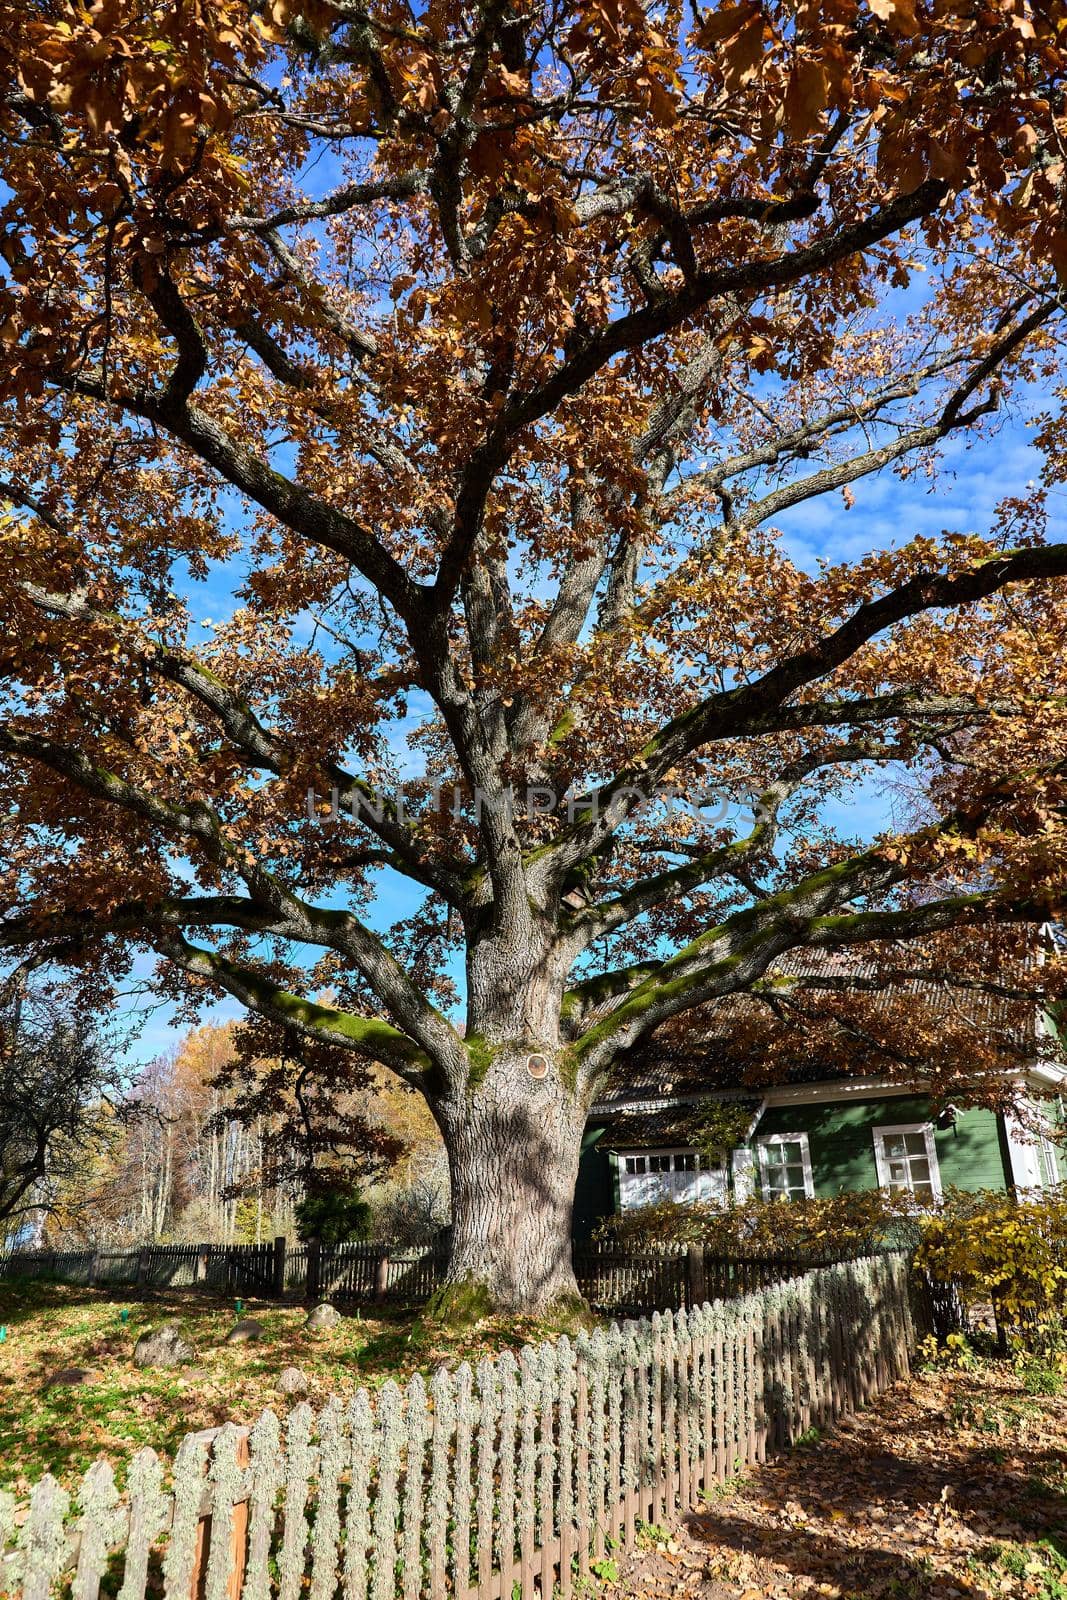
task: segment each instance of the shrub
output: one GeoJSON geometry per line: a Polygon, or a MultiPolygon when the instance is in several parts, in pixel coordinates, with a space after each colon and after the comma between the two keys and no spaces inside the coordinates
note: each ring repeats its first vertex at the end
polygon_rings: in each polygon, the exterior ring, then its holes
{"type": "Polygon", "coordinates": [[[317,1237],[328,1249],[350,1241],[365,1239],[368,1235],[371,1219],[371,1209],[356,1189],[322,1186],[310,1191],[296,1207],[295,1216],[298,1235],[303,1242],[317,1237]]]}
{"type": "Polygon", "coordinates": [[[914,1245],[919,1235],[909,1199],[873,1189],[803,1200],[771,1201],[755,1198],[737,1205],[663,1203],[631,1210],[605,1220],[596,1237],[637,1249],[703,1243],[711,1252],[727,1256],[785,1255],[840,1256],[858,1254],[890,1244],[914,1245]]]}
{"type": "Polygon", "coordinates": [[[1067,1306],[1067,1194],[1061,1191],[1020,1202],[1010,1195],[993,1192],[963,1197],[949,1195],[943,1212],[925,1220],[915,1260],[932,1278],[955,1284],[966,1309],[991,1304],[1002,1339],[1012,1329],[1028,1344],[1043,1330],[1063,1319],[1067,1306]]]}

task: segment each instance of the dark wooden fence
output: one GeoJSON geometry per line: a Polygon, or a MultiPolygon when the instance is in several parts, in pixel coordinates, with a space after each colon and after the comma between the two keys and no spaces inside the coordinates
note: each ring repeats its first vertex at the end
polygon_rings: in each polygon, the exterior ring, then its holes
{"type": "MultiPolygon", "coordinates": [[[[126,1251],[50,1251],[16,1252],[0,1258],[0,1281],[31,1278],[100,1287],[144,1289],[200,1288],[253,1299],[317,1301],[327,1299],[340,1305],[416,1306],[425,1302],[443,1279],[447,1258],[447,1243],[416,1249],[361,1242],[327,1248],[317,1241],[293,1247],[281,1238],[261,1245],[153,1245],[126,1251]]],[[[615,1245],[574,1244],[574,1269],[581,1292],[596,1309],[623,1316],[690,1307],[752,1293],[807,1271],[849,1258],[849,1253],[758,1255],[728,1259],[696,1246],[634,1252],[615,1245]]]]}

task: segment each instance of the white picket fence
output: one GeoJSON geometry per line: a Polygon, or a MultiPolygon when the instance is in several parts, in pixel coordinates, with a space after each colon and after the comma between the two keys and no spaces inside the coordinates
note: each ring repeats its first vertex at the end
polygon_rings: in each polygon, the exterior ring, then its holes
{"type": "Polygon", "coordinates": [[[12,1499],[0,1497],[0,1595],[98,1600],[101,1590],[122,1600],[143,1600],[147,1590],[168,1600],[298,1600],[433,1600],[566,1600],[612,1548],[632,1542],[637,1522],[661,1523],[696,1505],[714,1486],[815,1426],[825,1427],[906,1374],[914,1337],[904,1254],[834,1265],[751,1295],[522,1349],[436,1373],[428,1386],[416,1374],[403,1389],[389,1380],[374,1395],[363,1388],[346,1404],[332,1398],[319,1413],[300,1403],[283,1425],[267,1410],[249,1431],[232,1425],[184,1440],[171,1469],[147,1448],[134,1457],[122,1499],[109,1463],[97,1461],[72,1497],[49,1475],[36,1485],[20,1527],[12,1499]]]}

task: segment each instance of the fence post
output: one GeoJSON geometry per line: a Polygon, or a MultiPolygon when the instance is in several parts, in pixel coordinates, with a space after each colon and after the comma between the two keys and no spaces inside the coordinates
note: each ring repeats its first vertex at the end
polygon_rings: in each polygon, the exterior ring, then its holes
{"type": "Polygon", "coordinates": [[[376,1268],[375,1281],[375,1301],[382,1302],[387,1298],[390,1261],[388,1247],[386,1247],[379,1257],[376,1268]]]}
{"type": "Polygon", "coordinates": [[[704,1246],[700,1244],[690,1244],[688,1248],[688,1275],[689,1303],[691,1307],[697,1308],[703,1305],[706,1299],[706,1287],[704,1257],[704,1246]]]}
{"type": "Polygon", "coordinates": [[[313,1304],[319,1300],[321,1277],[321,1239],[314,1237],[307,1240],[307,1265],[305,1295],[307,1300],[313,1304]]]}
{"type": "Polygon", "coordinates": [[[273,1292],[276,1299],[283,1299],[285,1292],[286,1239],[284,1235],[275,1237],[273,1247],[272,1274],[273,1292]]]}
{"type": "Polygon", "coordinates": [[[99,1253],[95,1248],[91,1253],[88,1269],[87,1280],[87,1285],[91,1287],[95,1285],[97,1274],[99,1253]]]}
{"type": "Polygon", "coordinates": [[[194,1283],[201,1283],[206,1282],[208,1274],[208,1247],[202,1243],[198,1248],[194,1273],[194,1283]]]}

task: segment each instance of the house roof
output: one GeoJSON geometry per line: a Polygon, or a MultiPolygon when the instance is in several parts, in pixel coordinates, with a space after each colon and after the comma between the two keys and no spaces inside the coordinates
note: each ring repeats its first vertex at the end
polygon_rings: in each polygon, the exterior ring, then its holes
{"type": "MultiPolygon", "coordinates": [[[[714,1001],[673,1018],[620,1058],[597,1105],[605,1108],[633,1102],[690,1099],[745,1085],[816,1082],[851,1076],[864,1067],[862,1050],[845,1064],[824,1048],[815,1050],[798,1024],[795,1051],[778,1049],[775,1076],[769,1079],[752,1021],[772,1017],[762,1001],[744,993],[714,1001]]],[[[1054,1047],[1039,1009],[1000,993],[962,987],[948,978],[900,977],[887,984],[877,964],[850,952],[793,951],[775,963],[771,974],[803,980],[844,981],[842,989],[821,990],[816,983],[804,997],[862,999],[865,1016],[873,1021],[897,1016],[914,1017],[916,1035],[934,1036],[949,1023],[972,1030],[977,1040],[996,1043],[1018,1058],[1048,1055],[1054,1047]]],[[[901,946],[897,973],[908,969],[908,948],[901,946]]],[[[873,1044],[867,1059],[868,1067],[879,1059],[873,1044]]]]}

